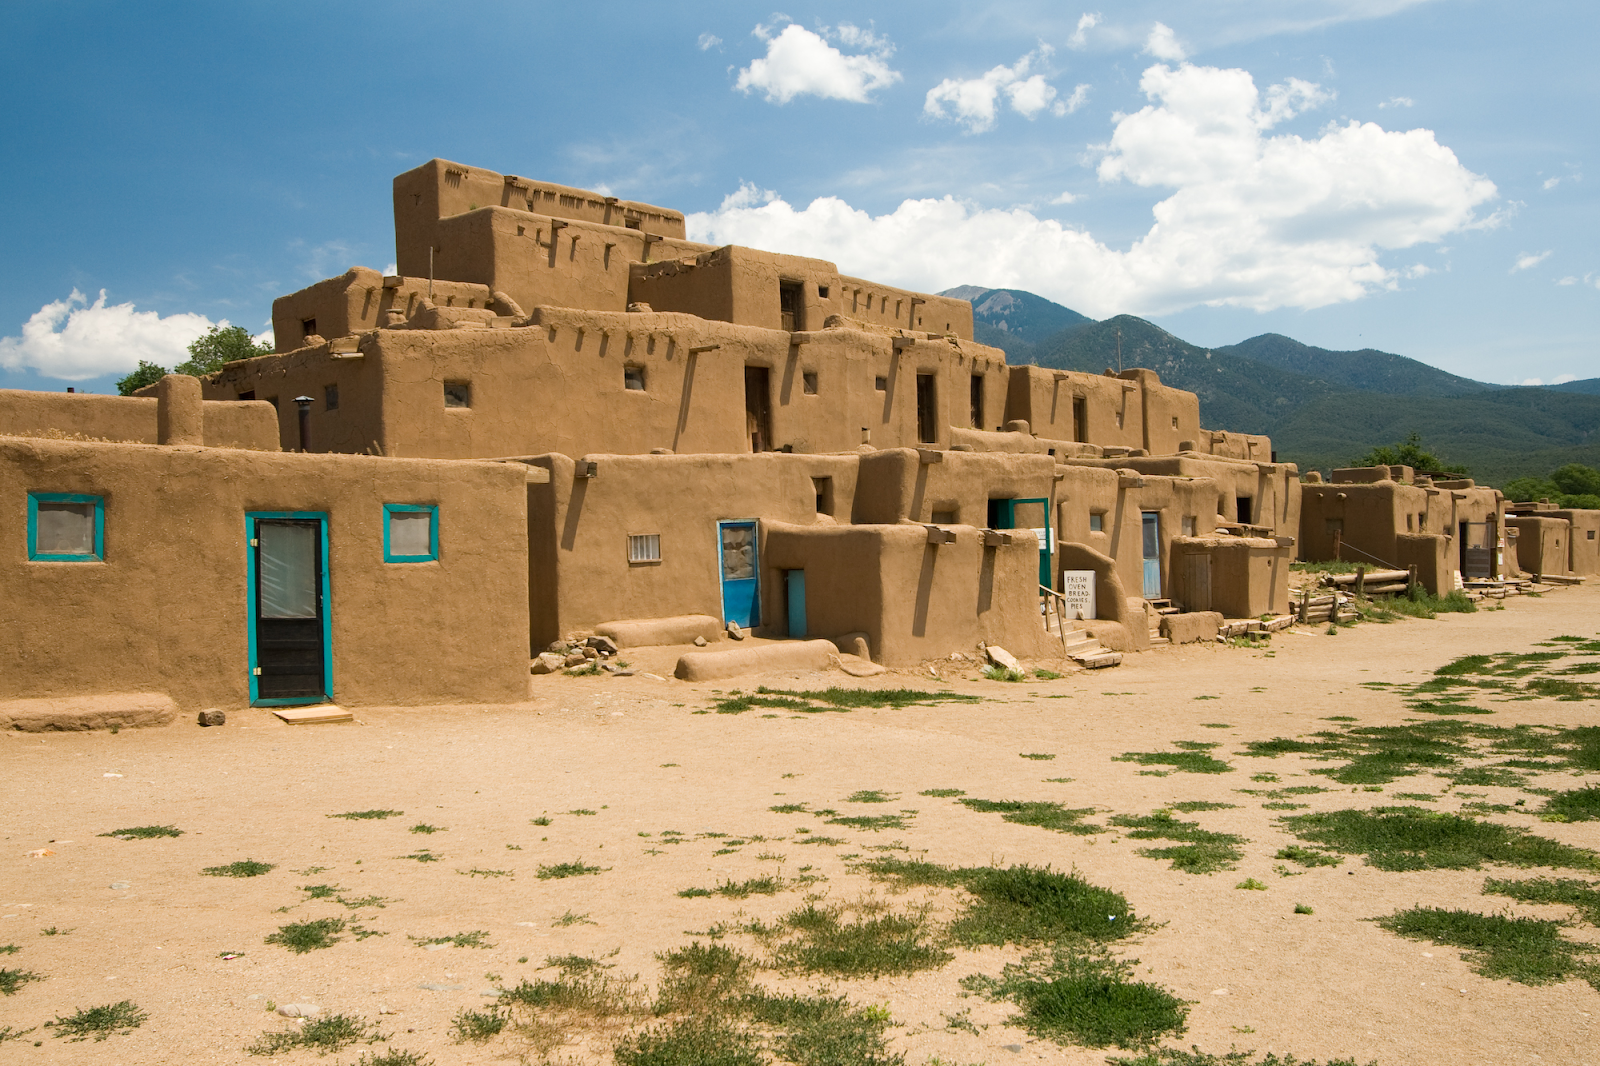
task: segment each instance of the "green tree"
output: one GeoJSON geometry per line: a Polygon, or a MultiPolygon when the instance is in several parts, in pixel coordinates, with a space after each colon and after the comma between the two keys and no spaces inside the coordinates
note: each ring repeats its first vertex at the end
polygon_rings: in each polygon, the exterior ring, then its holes
{"type": "Polygon", "coordinates": [[[1465,475],[1469,473],[1468,468],[1459,464],[1447,464],[1437,456],[1423,449],[1421,436],[1413,430],[1404,441],[1391,446],[1379,446],[1372,449],[1364,456],[1354,461],[1354,466],[1400,465],[1409,466],[1418,471],[1436,471],[1465,475]]]}
{"type": "Polygon", "coordinates": [[[1600,471],[1574,462],[1563,466],[1546,477],[1524,476],[1508,482],[1502,490],[1508,499],[1517,502],[1524,502],[1548,499],[1558,507],[1570,509],[1600,509],[1600,471]]]}
{"type": "Polygon", "coordinates": [[[174,368],[174,373],[202,376],[218,370],[228,362],[270,354],[274,350],[267,344],[256,345],[247,329],[239,326],[213,326],[206,334],[198,338],[187,347],[191,357],[174,368]]]}
{"type": "Polygon", "coordinates": [[[117,387],[121,396],[129,396],[142,387],[156,383],[167,373],[166,369],[156,364],[140,360],[137,369],[117,382],[117,387]]]}

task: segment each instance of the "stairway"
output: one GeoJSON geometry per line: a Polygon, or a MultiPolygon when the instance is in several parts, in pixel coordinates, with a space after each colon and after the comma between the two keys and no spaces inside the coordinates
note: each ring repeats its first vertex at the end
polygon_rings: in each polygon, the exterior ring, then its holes
{"type": "Polygon", "coordinates": [[[1104,648],[1097,639],[1082,631],[1069,631],[1066,638],[1065,656],[1087,669],[1097,669],[1120,665],[1122,658],[1121,654],[1104,648]]]}

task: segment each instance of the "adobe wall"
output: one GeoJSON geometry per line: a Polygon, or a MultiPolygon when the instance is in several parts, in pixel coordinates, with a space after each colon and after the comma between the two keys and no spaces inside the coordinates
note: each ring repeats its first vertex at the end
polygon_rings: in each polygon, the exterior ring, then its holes
{"type": "Polygon", "coordinates": [[[1144,447],[1144,406],[1140,380],[1020,365],[1010,368],[1004,421],[1023,420],[1038,437],[1066,441],[1082,441],[1096,445],[1138,449],[1144,447]],[[1074,400],[1083,400],[1086,425],[1074,430],[1074,400]]]}
{"type": "Polygon", "coordinates": [[[1517,563],[1522,572],[1534,575],[1568,576],[1569,572],[1571,525],[1566,518],[1547,517],[1542,513],[1538,516],[1508,516],[1506,522],[1508,526],[1517,530],[1517,563]]]}
{"type": "Polygon", "coordinates": [[[1288,548],[1265,538],[1221,537],[1176,537],[1171,544],[1172,596],[1184,603],[1188,609],[1217,611],[1229,618],[1255,618],[1265,614],[1283,614],[1288,608],[1288,578],[1290,559],[1288,548]]]}
{"type": "Polygon", "coordinates": [[[1600,510],[1586,509],[1559,509],[1549,512],[1540,512],[1554,517],[1565,518],[1570,523],[1569,542],[1569,573],[1578,576],[1600,575],[1600,510]]]}
{"type": "MultiPolygon", "coordinates": [[[[27,437],[50,437],[153,444],[157,441],[157,400],[152,396],[103,396],[0,389],[0,435],[27,437]]],[[[268,405],[260,403],[219,402],[202,404],[205,445],[209,447],[278,451],[276,415],[268,405]]]]}
{"type": "MultiPolygon", "coordinates": [[[[305,348],[309,336],[328,341],[344,338],[412,317],[422,299],[428,299],[429,283],[425,273],[421,278],[385,277],[368,268],[358,266],[337,277],[326,279],[273,301],[272,316],[276,352],[285,353],[305,348]]],[[[432,301],[440,306],[484,308],[491,306],[491,291],[487,285],[434,280],[432,301]]]]}
{"type": "Polygon", "coordinates": [[[1396,552],[1394,560],[1398,568],[1407,569],[1416,566],[1418,582],[1433,596],[1445,596],[1455,588],[1454,574],[1456,563],[1451,551],[1453,541],[1441,534],[1411,533],[1396,536],[1396,552]]]}
{"type": "Polygon", "coordinates": [[[1187,452],[1177,455],[1133,456],[1095,461],[1092,465],[1135,470],[1139,473],[1172,477],[1209,479],[1216,487],[1215,521],[1226,524],[1236,523],[1242,498],[1249,501],[1250,525],[1264,527],[1279,535],[1298,536],[1302,489],[1296,465],[1245,461],[1209,456],[1199,452],[1187,452]]]}
{"type": "Polygon", "coordinates": [[[1270,437],[1262,435],[1202,429],[1199,433],[1196,450],[1225,458],[1255,461],[1271,461],[1272,450],[1270,437]]]}
{"type": "Polygon", "coordinates": [[[345,704],[423,704],[516,701],[528,693],[525,637],[527,556],[519,536],[506,535],[524,524],[523,474],[504,465],[285,454],[205,448],[0,438],[0,502],[10,517],[0,523],[0,600],[14,608],[0,614],[0,697],[52,697],[122,691],[164,691],[184,706],[243,706],[248,700],[246,511],[317,511],[329,514],[333,698],[345,704]],[[104,562],[29,562],[26,547],[26,501],[29,490],[95,494],[104,498],[104,562]],[[383,503],[436,503],[439,507],[439,560],[412,564],[383,563],[383,503]]]}
{"type": "Polygon", "coordinates": [[[808,629],[822,636],[866,631],[875,660],[889,666],[905,666],[975,648],[978,642],[997,644],[1022,657],[1044,657],[1051,653],[1037,605],[1037,542],[1023,534],[1010,546],[985,547],[982,530],[962,527],[951,530],[953,543],[929,544],[927,530],[915,524],[809,528],[773,523],[766,529],[764,565],[776,570],[805,569],[808,629]]]}
{"type": "Polygon", "coordinates": [[[584,190],[502,174],[436,158],[393,179],[393,198],[397,259],[401,274],[428,277],[428,246],[439,243],[436,225],[439,220],[485,207],[506,207],[535,214],[591,223],[679,239],[685,238],[685,222],[681,212],[633,201],[627,201],[584,190]]]}
{"type": "Polygon", "coordinates": [[[839,275],[839,290],[832,297],[838,313],[868,324],[953,336],[965,342],[973,339],[973,317],[970,301],[900,289],[854,277],[839,275]]]}
{"type": "Polygon", "coordinates": [[[1032,454],[980,453],[943,451],[937,463],[922,463],[916,449],[898,448],[860,455],[860,480],[851,521],[862,524],[927,523],[988,527],[988,501],[996,499],[1053,499],[1055,464],[1049,456],[1032,454]]]}
{"type": "Polygon", "coordinates": [[[271,428],[279,449],[296,452],[300,447],[298,407],[294,398],[309,395],[309,451],[386,454],[384,419],[384,359],[376,338],[391,331],[367,333],[358,340],[359,358],[334,358],[332,341],[294,351],[233,362],[200,380],[207,400],[253,396],[271,412],[271,428]],[[329,408],[330,388],[337,390],[337,406],[329,408]]]}
{"type": "MultiPolygon", "coordinates": [[[[830,525],[835,518],[817,513],[815,478],[829,478],[836,520],[847,522],[856,492],[856,456],[764,454],[754,455],[588,455],[598,468],[595,478],[576,478],[574,460],[561,454],[522,458],[519,463],[550,471],[548,484],[528,483],[531,623],[529,641],[535,651],[570,633],[588,631],[607,621],[701,614],[722,618],[718,520],[759,519],[758,565],[766,566],[764,539],[767,522],[830,525]],[[660,535],[660,562],[629,563],[628,535],[660,535]]],[[[782,625],[781,589],[774,590],[770,574],[762,572],[760,587],[763,625],[782,625]]]]}

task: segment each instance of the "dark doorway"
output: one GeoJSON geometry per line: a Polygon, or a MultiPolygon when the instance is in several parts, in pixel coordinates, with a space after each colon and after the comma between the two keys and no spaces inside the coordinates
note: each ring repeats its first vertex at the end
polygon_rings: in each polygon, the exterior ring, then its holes
{"type": "Polygon", "coordinates": [[[1484,522],[1460,522],[1458,528],[1458,539],[1460,558],[1459,568],[1464,579],[1485,579],[1493,577],[1494,565],[1494,551],[1489,534],[1492,524],[1484,522]]]}
{"type": "Polygon", "coordinates": [[[984,375],[971,375],[970,400],[971,412],[970,423],[973,428],[982,429],[985,423],[984,418],[984,375]]]}
{"type": "Polygon", "coordinates": [[[803,292],[801,282],[780,282],[779,286],[781,329],[792,332],[804,328],[803,317],[803,292]]]}
{"type": "Polygon", "coordinates": [[[250,515],[250,549],[251,695],[253,703],[314,703],[329,697],[328,620],[326,605],[326,519],[322,514],[250,515]]]}
{"type": "Polygon", "coordinates": [[[1073,424],[1073,438],[1075,442],[1086,443],[1088,439],[1087,422],[1087,408],[1086,397],[1074,397],[1072,402],[1073,424]]]}
{"type": "Polygon", "coordinates": [[[1253,511],[1252,498],[1245,496],[1238,496],[1236,500],[1237,521],[1242,524],[1251,524],[1253,520],[1252,515],[1253,511]]]}
{"type": "Polygon", "coordinates": [[[917,398],[917,424],[918,440],[923,443],[936,443],[938,439],[935,394],[935,379],[933,374],[918,374],[916,378],[917,398]]]}
{"type": "Polygon", "coordinates": [[[747,366],[745,370],[745,403],[747,419],[747,429],[750,439],[752,452],[772,451],[770,388],[770,373],[767,367],[747,366]]]}

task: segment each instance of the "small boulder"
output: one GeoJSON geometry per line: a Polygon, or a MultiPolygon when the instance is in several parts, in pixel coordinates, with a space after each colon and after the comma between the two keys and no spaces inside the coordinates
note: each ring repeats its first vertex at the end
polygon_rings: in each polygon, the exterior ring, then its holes
{"type": "Polygon", "coordinates": [[[742,641],[745,637],[745,631],[736,623],[730,622],[727,627],[726,631],[729,638],[736,641],[742,641]]]}
{"type": "Polygon", "coordinates": [[[546,650],[552,653],[556,653],[564,656],[571,650],[570,645],[566,642],[558,640],[550,644],[546,650]]]}
{"type": "Polygon", "coordinates": [[[696,636],[692,642],[695,647],[706,647],[708,643],[707,639],[703,636],[696,636]]]}
{"type": "Polygon", "coordinates": [[[590,647],[586,647],[582,649],[581,653],[586,660],[593,660],[600,658],[600,653],[597,649],[590,647]]]}
{"type": "Polygon", "coordinates": [[[587,657],[580,651],[575,651],[565,656],[563,660],[563,665],[567,667],[571,667],[584,665],[587,661],[587,657]]]}
{"type": "Polygon", "coordinates": [[[609,636],[597,635],[587,638],[587,648],[593,649],[605,656],[613,656],[617,654],[619,648],[609,636]]]}
{"type": "Polygon", "coordinates": [[[221,726],[226,724],[226,715],[224,711],[217,709],[208,709],[198,712],[198,725],[204,727],[221,726]]]}
{"type": "Polygon", "coordinates": [[[308,1003],[290,1003],[277,1006],[277,1015],[289,1018],[310,1018],[320,1013],[321,1008],[317,1005],[308,1003]]]}
{"type": "Polygon", "coordinates": [[[543,652],[532,662],[531,669],[532,674],[550,674],[562,669],[565,664],[565,656],[554,652],[543,652]]]}
{"type": "Polygon", "coordinates": [[[1009,670],[1021,671],[1021,666],[1017,659],[1005,649],[999,646],[986,646],[985,653],[989,662],[996,666],[1009,670]]]}

